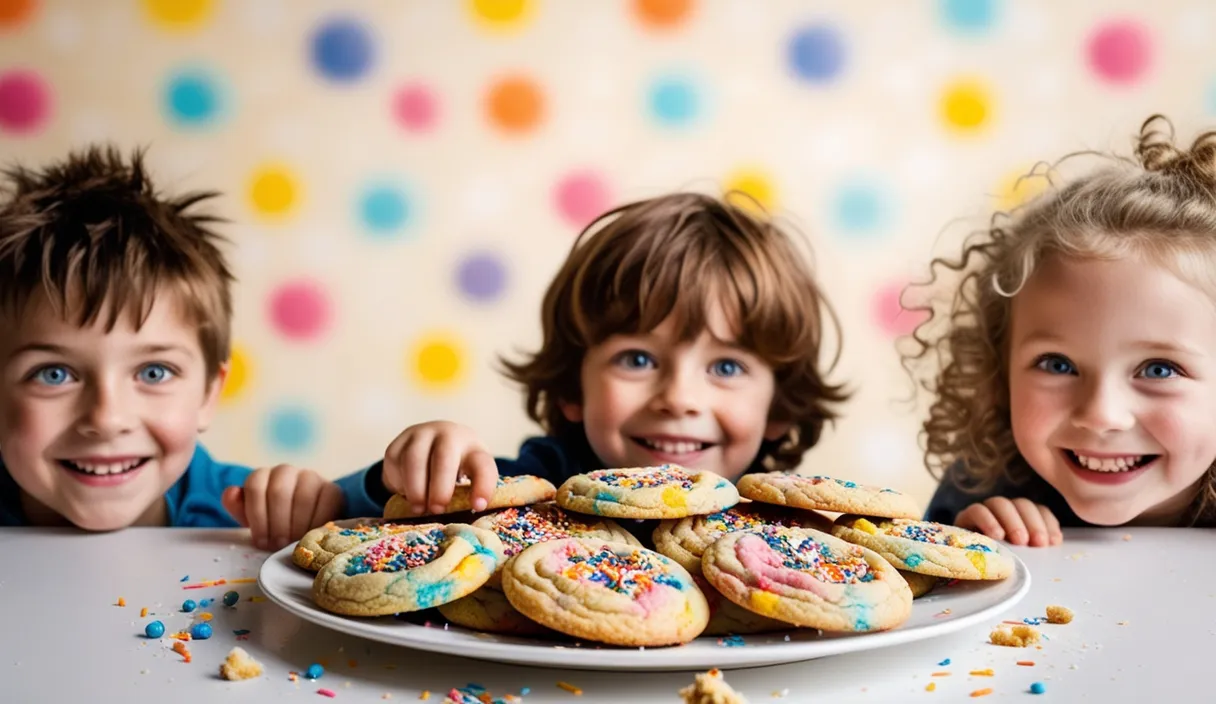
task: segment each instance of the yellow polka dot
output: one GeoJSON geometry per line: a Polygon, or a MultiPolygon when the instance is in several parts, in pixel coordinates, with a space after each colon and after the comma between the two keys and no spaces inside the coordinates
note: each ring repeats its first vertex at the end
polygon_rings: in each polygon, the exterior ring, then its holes
{"type": "Polygon", "coordinates": [[[528,0],[468,0],[468,7],[475,20],[493,28],[504,28],[520,24],[530,18],[533,8],[533,3],[528,0]]]}
{"type": "Polygon", "coordinates": [[[686,508],[687,504],[686,495],[684,491],[678,486],[670,486],[663,490],[661,497],[665,505],[675,508],[686,508]]]}
{"type": "Polygon", "coordinates": [[[248,356],[243,348],[234,345],[231,354],[228,373],[221,391],[221,401],[226,403],[236,400],[242,393],[247,383],[250,367],[248,356]]]}
{"type": "Polygon", "coordinates": [[[299,186],[296,178],[288,168],[276,165],[259,168],[251,178],[249,195],[252,206],[256,212],[269,216],[283,216],[288,214],[294,209],[299,197],[299,186]]]}
{"type": "Polygon", "coordinates": [[[996,197],[998,210],[1009,211],[1035,198],[1050,186],[1044,167],[1040,166],[1032,174],[1030,167],[1011,172],[1005,177],[997,188],[996,197]]]}
{"type": "Polygon", "coordinates": [[[751,210],[756,210],[757,203],[763,211],[772,212],[775,207],[777,198],[776,189],[770,177],[765,173],[757,169],[741,169],[732,174],[726,184],[727,199],[733,204],[751,210]],[[745,197],[739,197],[733,192],[742,193],[745,197]]]}
{"type": "Polygon", "coordinates": [[[455,338],[445,335],[434,335],[423,339],[416,344],[410,355],[410,372],[414,379],[423,387],[439,390],[457,386],[464,376],[465,366],[463,345],[455,338]]]}
{"type": "Polygon", "coordinates": [[[204,24],[212,15],[214,7],[214,0],[143,0],[143,5],[146,15],[152,23],[164,29],[176,30],[197,28],[204,24]]]}
{"type": "Polygon", "coordinates": [[[774,612],[779,602],[779,597],[771,592],[757,590],[753,590],[750,594],[749,600],[753,611],[762,615],[767,615],[774,612]]]}
{"type": "Polygon", "coordinates": [[[948,85],[942,95],[940,104],[941,116],[947,127],[955,131],[971,133],[980,130],[990,122],[992,114],[992,99],[987,88],[980,82],[973,80],[961,80],[948,85]]]}

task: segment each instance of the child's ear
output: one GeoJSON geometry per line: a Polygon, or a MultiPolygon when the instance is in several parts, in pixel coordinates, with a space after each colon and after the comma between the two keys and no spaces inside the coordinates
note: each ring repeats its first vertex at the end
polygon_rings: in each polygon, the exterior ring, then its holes
{"type": "Polygon", "coordinates": [[[565,401],[558,401],[558,406],[566,420],[572,423],[581,423],[583,420],[583,410],[582,405],[565,401]]]}
{"type": "Polygon", "coordinates": [[[230,368],[230,362],[224,362],[219,368],[214,378],[209,382],[204,401],[199,413],[198,433],[206,432],[214,416],[222,390],[230,368]]]}
{"type": "Polygon", "coordinates": [[[765,428],[764,439],[770,441],[775,441],[781,439],[791,428],[793,424],[787,421],[769,421],[765,428]]]}

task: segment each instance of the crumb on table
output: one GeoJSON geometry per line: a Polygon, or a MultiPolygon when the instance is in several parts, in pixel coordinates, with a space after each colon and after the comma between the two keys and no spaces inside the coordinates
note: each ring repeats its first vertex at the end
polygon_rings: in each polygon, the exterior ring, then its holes
{"type": "Polygon", "coordinates": [[[260,677],[263,673],[262,664],[252,658],[242,647],[234,647],[229,653],[225,661],[220,665],[219,672],[224,679],[234,681],[245,680],[260,677]]]}
{"type": "Polygon", "coordinates": [[[678,691],[685,704],[747,704],[747,700],[736,692],[726,683],[721,673],[716,667],[707,672],[696,675],[694,683],[678,691]]]}
{"type": "Polygon", "coordinates": [[[990,632],[989,641],[995,645],[1011,647],[1027,647],[1039,641],[1040,635],[1036,629],[1027,625],[1016,625],[1009,628],[997,627],[990,632]]]}
{"type": "Polygon", "coordinates": [[[1055,605],[1048,605],[1046,609],[1047,622],[1053,624],[1067,624],[1072,621],[1074,615],[1072,611],[1066,607],[1055,605]]]}

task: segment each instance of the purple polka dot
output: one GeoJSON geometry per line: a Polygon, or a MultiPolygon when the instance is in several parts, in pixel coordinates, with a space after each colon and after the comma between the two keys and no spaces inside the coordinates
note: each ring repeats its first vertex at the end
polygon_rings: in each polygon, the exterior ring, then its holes
{"type": "Polygon", "coordinates": [[[310,281],[294,281],[282,285],[272,292],[269,301],[269,316],[274,327],[280,334],[289,339],[302,341],[314,339],[322,335],[329,326],[331,315],[331,308],[328,295],[323,287],[318,283],[310,281]]]}
{"type": "Polygon", "coordinates": [[[438,100],[432,91],[423,85],[415,84],[410,84],[399,89],[394,96],[393,107],[395,117],[399,125],[407,131],[416,132],[425,132],[434,128],[438,120],[438,100]]]}
{"type": "Polygon", "coordinates": [[[50,116],[51,102],[49,89],[41,78],[32,71],[17,70],[0,75],[0,131],[9,132],[16,134],[29,134],[38,131],[50,116]]]}
{"type": "Polygon", "coordinates": [[[555,204],[560,216],[571,225],[581,229],[608,209],[611,198],[608,187],[600,175],[591,171],[580,171],[570,173],[559,181],[554,190],[555,204]]]}
{"type": "Polygon", "coordinates": [[[500,297],[505,290],[507,275],[505,265],[497,255],[487,252],[477,252],[469,255],[462,259],[457,269],[456,276],[459,289],[468,298],[478,302],[490,302],[500,297]]]}
{"type": "Polygon", "coordinates": [[[1120,20],[1105,23],[1099,26],[1089,40],[1087,48],[1089,66],[1098,77],[1110,83],[1119,84],[1131,84],[1143,77],[1150,65],[1152,58],[1152,41],[1148,30],[1139,22],[1120,20]]]}

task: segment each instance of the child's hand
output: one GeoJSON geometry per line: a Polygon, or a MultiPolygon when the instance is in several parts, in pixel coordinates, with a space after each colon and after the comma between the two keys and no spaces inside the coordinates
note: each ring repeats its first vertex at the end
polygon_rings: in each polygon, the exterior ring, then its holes
{"type": "Polygon", "coordinates": [[[227,487],[222,496],[223,507],[242,525],[250,528],[254,545],[262,550],[277,550],[300,538],[309,530],[337,518],[341,511],[343,496],[338,486],[315,472],[286,465],[279,465],[269,469],[261,468],[250,474],[243,487],[227,487]]]}
{"type": "Polygon", "coordinates": [[[498,474],[494,458],[478,440],[471,429],[454,423],[435,421],[412,426],[403,431],[387,448],[383,466],[383,479],[386,488],[405,497],[415,514],[442,512],[450,502],[458,477],[468,477],[472,484],[472,510],[481,511],[487,506],[496,485],[498,474]]]}
{"type": "Polygon", "coordinates": [[[1009,499],[1004,497],[992,497],[981,503],[972,504],[958,514],[955,520],[956,526],[978,531],[993,539],[1004,540],[1013,545],[1039,547],[1061,544],[1063,537],[1059,522],[1049,509],[1024,498],[1009,499]]]}

